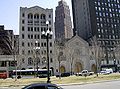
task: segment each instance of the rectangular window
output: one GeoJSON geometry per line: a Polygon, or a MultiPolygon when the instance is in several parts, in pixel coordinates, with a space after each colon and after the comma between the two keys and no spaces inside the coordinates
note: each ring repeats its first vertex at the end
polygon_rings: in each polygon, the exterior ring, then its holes
{"type": "Polygon", "coordinates": [[[51,15],[49,13],[49,18],[51,18],[51,15]]]}
{"type": "Polygon", "coordinates": [[[24,47],[24,42],[22,42],[22,46],[24,47]]]}
{"type": "Polygon", "coordinates": [[[52,42],[50,42],[50,47],[52,47],[52,42]]]}
{"type": "Polygon", "coordinates": [[[22,31],[24,31],[24,26],[22,26],[22,31]]]}
{"type": "Polygon", "coordinates": [[[22,39],[24,39],[24,34],[22,34],[22,39]]]}
{"type": "Polygon", "coordinates": [[[25,17],[25,15],[26,14],[22,13],[22,17],[25,17]]]}
{"type": "Polygon", "coordinates": [[[30,31],[30,27],[28,27],[28,31],[30,31]]]}
{"type": "Polygon", "coordinates": [[[25,23],[23,19],[22,22],[23,25],[25,23]]]}

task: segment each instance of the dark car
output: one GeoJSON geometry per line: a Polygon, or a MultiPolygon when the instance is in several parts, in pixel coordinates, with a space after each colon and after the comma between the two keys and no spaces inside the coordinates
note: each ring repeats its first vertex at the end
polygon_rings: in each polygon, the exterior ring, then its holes
{"type": "Polygon", "coordinates": [[[26,86],[23,88],[21,89],[64,89],[60,87],[55,84],[47,83],[34,83],[36,84],[31,84],[26,86]]]}
{"type": "Polygon", "coordinates": [[[61,73],[61,77],[66,77],[70,76],[70,73],[68,72],[64,72],[66,73],[61,73]]]}
{"type": "Polygon", "coordinates": [[[65,73],[57,74],[56,73],[56,77],[67,77],[71,75],[71,73],[67,72],[63,72],[65,73]]]}

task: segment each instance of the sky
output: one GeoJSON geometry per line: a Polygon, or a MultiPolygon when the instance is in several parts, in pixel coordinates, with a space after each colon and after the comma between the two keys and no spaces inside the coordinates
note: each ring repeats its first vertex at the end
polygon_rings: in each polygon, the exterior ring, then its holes
{"type": "MultiPolygon", "coordinates": [[[[19,34],[19,15],[20,7],[28,7],[28,8],[33,6],[37,6],[36,5],[46,9],[47,8],[51,9],[52,8],[54,12],[53,13],[54,15],[55,11],[55,7],[58,6],[58,1],[61,1],[59,0],[2,0],[0,3],[0,25],[4,25],[6,31],[7,30],[13,30],[15,35],[19,34]]],[[[71,4],[71,0],[63,0],[67,2],[67,6],[68,4],[70,9],[71,15],[72,17],[72,11],[71,11],[72,9],[71,4]]],[[[55,15],[54,16],[55,18],[55,15]]]]}

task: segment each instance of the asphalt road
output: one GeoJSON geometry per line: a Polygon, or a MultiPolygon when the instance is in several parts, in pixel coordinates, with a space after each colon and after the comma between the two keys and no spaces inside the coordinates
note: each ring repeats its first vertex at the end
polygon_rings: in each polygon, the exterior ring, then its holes
{"type": "Polygon", "coordinates": [[[112,81],[108,82],[96,83],[89,84],[79,85],[73,85],[65,86],[61,86],[65,89],[120,89],[120,80],[118,81],[112,81]]]}
{"type": "MultiPolygon", "coordinates": [[[[84,84],[80,85],[82,84],[78,85],[80,84],[72,85],[68,85],[60,86],[64,89],[120,89],[120,80],[118,81],[119,80],[115,81],[111,81],[107,82],[95,83],[88,84],[84,84]]],[[[21,85],[20,87],[0,87],[0,89],[21,89],[21,85]]]]}

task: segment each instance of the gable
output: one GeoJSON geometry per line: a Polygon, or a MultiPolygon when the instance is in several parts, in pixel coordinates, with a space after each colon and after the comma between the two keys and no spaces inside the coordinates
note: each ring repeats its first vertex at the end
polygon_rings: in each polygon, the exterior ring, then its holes
{"type": "Polygon", "coordinates": [[[75,36],[65,43],[66,46],[89,46],[88,43],[77,35],[75,36]]]}
{"type": "Polygon", "coordinates": [[[29,8],[30,9],[37,9],[35,10],[40,9],[38,10],[42,9],[40,10],[45,10],[45,9],[38,6],[34,6],[29,8]]]}

